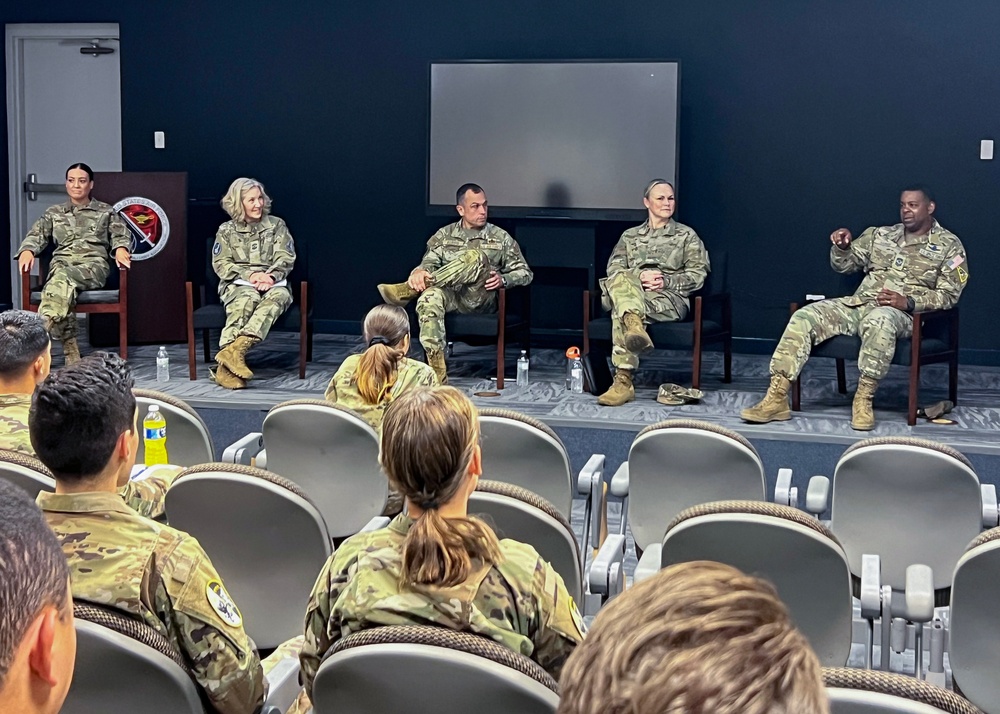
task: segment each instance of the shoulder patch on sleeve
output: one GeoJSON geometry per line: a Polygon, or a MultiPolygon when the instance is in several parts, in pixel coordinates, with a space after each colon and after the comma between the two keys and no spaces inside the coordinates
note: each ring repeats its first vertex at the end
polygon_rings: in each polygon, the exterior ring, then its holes
{"type": "Polygon", "coordinates": [[[206,590],[206,595],[209,603],[219,616],[228,624],[234,627],[238,627],[242,625],[242,617],[235,603],[229,595],[222,584],[217,580],[212,580],[207,583],[206,590]]]}
{"type": "Polygon", "coordinates": [[[968,274],[967,270],[961,267],[957,267],[957,273],[960,283],[965,284],[968,279],[968,274]]]}
{"type": "Polygon", "coordinates": [[[221,243],[222,242],[216,241],[213,247],[213,255],[219,255],[221,252],[221,243]]]}

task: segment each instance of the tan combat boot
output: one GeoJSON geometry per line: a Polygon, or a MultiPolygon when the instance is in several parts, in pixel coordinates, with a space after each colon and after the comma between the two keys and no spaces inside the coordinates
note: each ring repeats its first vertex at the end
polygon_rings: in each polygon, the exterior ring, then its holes
{"type": "Polygon", "coordinates": [[[618,369],[614,377],[614,380],[610,388],[603,394],[598,397],[598,405],[618,407],[630,402],[635,400],[635,396],[632,373],[630,370],[618,369]]]}
{"type": "Polygon", "coordinates": [[[639,354],[647,351],[653,349],[653,344],[647,333],[640,317],[634,313],[628,313],[623,314],[623,323],[625,331],[624,338],[625,347],[630,352],[634,354],[639,354]]]}
{"type": "Polygon", "coordinates": [[[81,355],[76,337],[70,337],[63,340],[63,350],[65,361],[65,365],[70,365],[80,361],[81,359],[81,355]]]}
{"type": "Polygon", "coordinates": [[[210,370],[210,375],[212,380],[221,386],[228,389],[242,389],[247,387],[247,382],[234,374],[222,364],[218,364],[214,371],[210,370]]]}
{"type": "Polygon", "coordinates": [[[235,340],[220,351],[216,356],[216,362],[226,367],[228,371],[244,380],[253,379],[253,373],[246,364],[245,359],[246,354],[251,347],[260,341],[259,338],[244,335],[240,335],[235,340]]]}
{"type": "Polygon", "coordinates": [[[444,385],[448,384],[446,363],[443,350],[425,350],[428,364],[432,367],[438,379],[439,385],[444,385]]]}
{"type": "Polygon", "coordinates": [[[402,307],[418,296],[419,293],[411,288],[407,282],[395,284],[379,284],[377,288],[384,301],[389,304],[402,307]]]}
{"type": "Polygon", "coordinates": [[[872,400],[878,386],[878,381],[869,377],[862,375],[859,380],[858,386],[853,400],[852,411],[851,427],[856,430],[868,431],[874,428],[875,422],[872,406],[872,400]]]}
{"type": "Polygon", "coordinates": [[[772,375],[769,387],[765,396],[759,403],[749,408],[742,410],[740,415],[743,420],[753,423],[766,423],[772,421],[789,420],[791,416],[788,399],[788,392],[790,385],[790,381],[782,375],[772,375]]]}

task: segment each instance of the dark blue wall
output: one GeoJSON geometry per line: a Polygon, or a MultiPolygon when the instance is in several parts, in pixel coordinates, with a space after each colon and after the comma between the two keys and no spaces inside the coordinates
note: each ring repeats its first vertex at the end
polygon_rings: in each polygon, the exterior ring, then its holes
{"type": "MultiPolygon", "coordinates": [[[[826,262],[827,238],[833,227],[895,222],[898,190],[904,182],[925,181],[937,189],[940,221],[960,235],[969,250],[972,280],[963,300],[963,345],[971,350],[1000,350],[1000,338],[992,329],[992,270],[1000,256],[995,234],[1000,223],[999,164],[978,160],[979,139],[995,137],[1000,123],[1000,4],[992,0],[896,0],[605,2],[510,0],[473,3],[319,1],[287,3],[62,2],[55,0],[42,4],[7,3],[0,12],[2,22],[117,21],[121,27],[125,170],[187,170],[192,196],[217,198],[236,175],[252,175],[264,181],[298,240],[308,242],[318,319],[355,321],[377,300],[374,283],[403,275],[418,260],[425,238],[441,222],[423,215],[427,63],[434,58],[677,58],[683,63],[679,218],[695,227],[711,248],[728,249],[738,336],[774,341],[786,320],[788,302],[805,292],[829,292],[837,284],[826,262]],[[165,130],[168,149],[153,150],[152,131],[165,130]]],[[[475,127],[464,139],[474,148],[475,127]]],[[[647,177],[635,177],[637,192],[647,177]]]]}

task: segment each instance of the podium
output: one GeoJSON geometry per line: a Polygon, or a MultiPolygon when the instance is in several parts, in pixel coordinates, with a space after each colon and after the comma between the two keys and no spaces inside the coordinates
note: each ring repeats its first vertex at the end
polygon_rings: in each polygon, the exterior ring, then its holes
{"type": "MultiPolygon", "coordinates": [[[[184,343],[186,338],[185,286],[187,270],[187,172],[95,172],[92,196],[96,199],[112,205],[130,233],[132,262],[128,278],[128,328],[130,344],[184,343]]],[[[117,345],[117,315],[90,315],[88,323],[88,335],[91,345],[101,347],[117,345]]]]}

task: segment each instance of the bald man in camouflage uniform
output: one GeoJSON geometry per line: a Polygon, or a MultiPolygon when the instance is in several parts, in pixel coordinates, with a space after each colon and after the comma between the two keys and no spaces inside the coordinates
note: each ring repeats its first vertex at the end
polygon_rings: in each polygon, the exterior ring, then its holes
{"type": "Polygon", "coordinates": [[[702,241],[693,229],[672,219],[676,204],[672,184],[662,179],[655,179],[648,184],[644,194],[644,204],[648,211],[647,221],[643,225],[624,231],[608,262],[608,277],[601,280],[602,306],[612,314],[612,361],[617,371],[611,387],[597,400],[603,406],[619,406],[634,400],[633,375],[639,364],[639,354],[654,347],[644,327],[653,322],[670,322],[684,319],[690,308],[689,295],[702,287],[710,269],[709,255],[702,241]]]}
{"type": "Polygon", "coordinates": [[[482,188],[474,184],[464,184],[457,192],[457,211],[461,217],[460,221],[442,228],[430,238],[423,258],[406,283],[378,285],[379,293],[388,304],[404,306],[415,297],[420,330],[420,341],[441,385],[447,383],[447,371],[444,354],[446,340],[444,319],[447,312],[474,313],[491,313],[497,310],[497,289],[528,285],[534,277],[516,242],[505,230],[487,222],[488,209],[486,196],[482,188]]]}
{"type": "Polygon", "coordinates": [[[858,430],[871,430],[876,425],[871,403],[879,382],[887,373],[896,348],[896,339],[912,336],[912,312],[950,309],[956,305],[968,280],[969,270],[964,247],[956,235],[941,226],[933,217],[936,206],[926,188],[917,186],[903,190],[900,203],[901,223],[892,226],[870,227],[855,240],[845,227],[831,233],[830,263],[838,273],[865,272],[865,278],[853,296],[825,300],[805,306],[792,316],[770,363],[771,382],[767,393],[761,402],[741,412],[742,419],[755,423],[791,419],[787,395],[791,380],[796,379],[809,356],[812,346],[837,335],[859,335],[862,343],[858,361],[860,376],[852,407],[851,427],[858,430]]]}
{"type": "Polygon", "coordinates": [[[80,359],[75,311],[76,298],[79,291],[102,288],[108,279],[111,256],[121,267],[130,267],[129,251],[131,240],[125,225],[109,204],[90,198],[93,182],[89,167],[68,169],[66,181],[70,200],[48,208],[34,224],[16,251],[21,271],[29,271],[35,257],[45,249],[51,239],[55,245],[47,278],[43,287],[38,311],[47,321],[51,336],[62,341],[66,363],[72,363],[80,359]]]}
{"type": "MultiPolygon", "coordinates": [[[[582,640],[585,631],[579,613],[560,576],[531,546],[507,539],[499,541],[504,559],[492,567],[473,561],[473,571],[465,582],[452,588],[427,585],[401,586],[403,542],[414,521],[403,513],[381,530],[359,534],[347,540],[327,562],[318,577],[307,607],[304,644],[300,656],[302,681],[309,696],[323,655],[345,634],[383,625],[430,625],[482,635],[534,660],[557,679],[567,657],[582,640]]],[[[304,696],[293,711],[306,711],[304,696]]]]}

